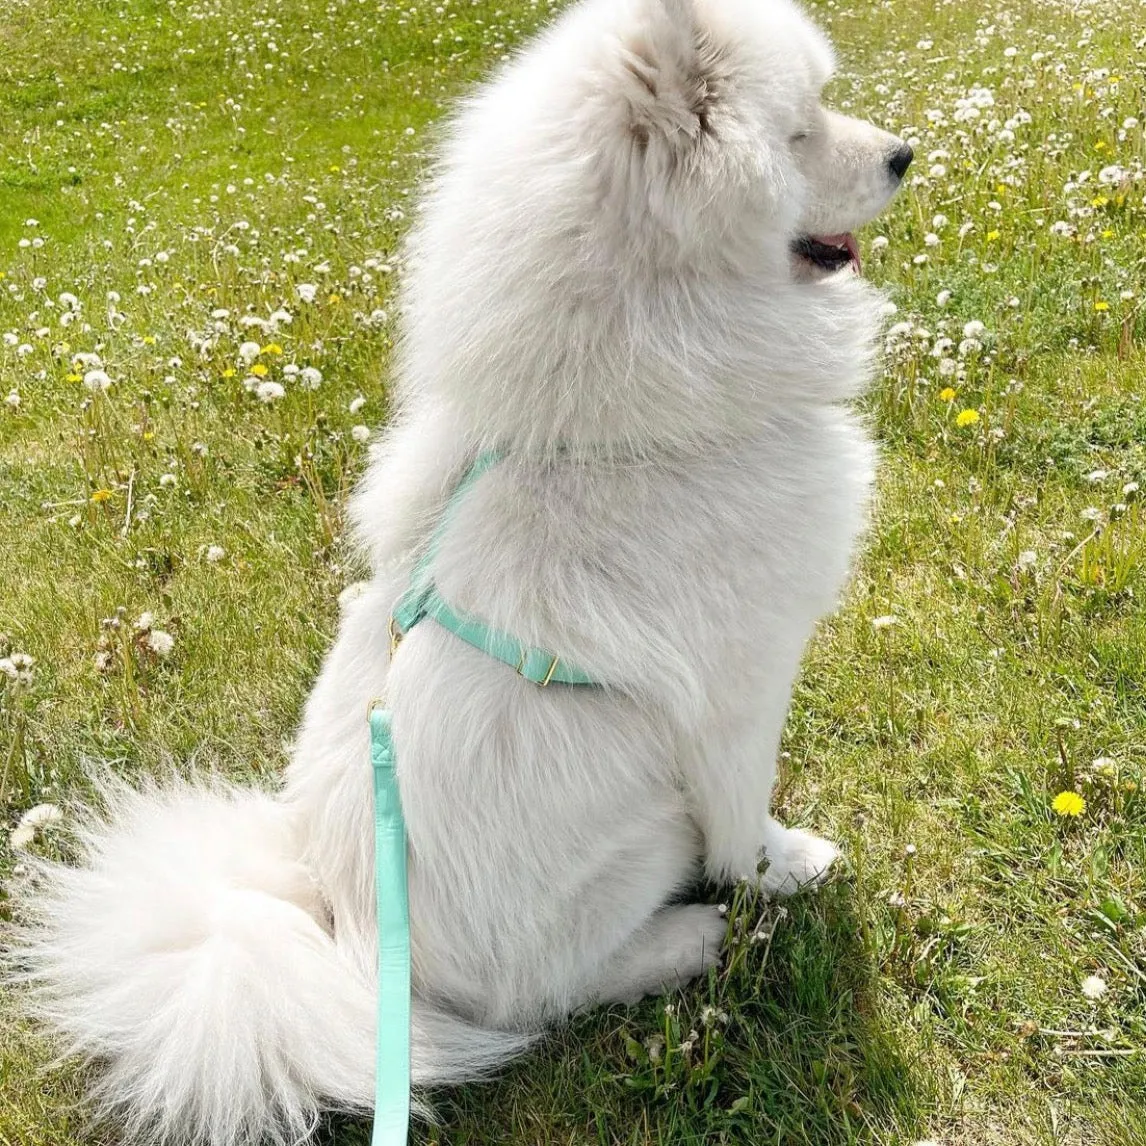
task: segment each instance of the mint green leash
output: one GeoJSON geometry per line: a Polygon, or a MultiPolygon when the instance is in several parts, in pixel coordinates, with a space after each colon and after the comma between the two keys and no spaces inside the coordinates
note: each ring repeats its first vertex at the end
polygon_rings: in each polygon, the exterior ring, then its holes
{"type": "MultiPolygon", "coordinates": [[[[410,1104],[410,1057],[411,981],[406,829],[400,799],[390,713],[372,704],[369,716],[375,804],[375,877],[379,955],[378,1017],[376,1043],[375,1104],[372,1146],[407,1146],[410,1104]]],[[[442,536],[463,496],[502,455],[489,450],[477,458],[453,494],[426,552],[414,570],[411,585],[393,610],[389,625],[392,656],[402,638],[428,616],[465,642],[513,668],[524,678],[544,688],[551,683],[590,685],[597,684],[588,674],[544,649],[527,646],[508,635],[454,610],[437,592],[429,573],[442,536]]]]}
{"type": "Polygon", "coordinates": [[[410,943],[407,874],[407,840],[398,787],[389,713],[373,707],[370,712],[371,746],[375,793],[375,875],[379,953],[375,1088],[376,1096],[372,1146],[406,1146],[409,1117],[410,1095],[410,943]]]}

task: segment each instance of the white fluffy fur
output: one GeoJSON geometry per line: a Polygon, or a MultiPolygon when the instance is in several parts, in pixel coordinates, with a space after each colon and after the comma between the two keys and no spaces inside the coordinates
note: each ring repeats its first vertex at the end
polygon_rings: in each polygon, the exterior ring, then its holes
{"type": "Polygon", "coordinates": [[[836,849],[769,816],[775,757],[793,678],[814,621],[836,602],[862,522],[875,458],[860,425],[842,404],[865,383],[880,297],[855,278],[801,272],[789,249],[798,234],[846,232],[882,209],[896,188],[886,162],[899,142],[875,128],[823,112],[817,95],[832,66],[827,42],[787,0],[585,0],[460,111],[410,243],[396,416],[356,497],[352,515],[376,571],[368,589],[347,604],[338,637],[310,699],[282,795],[188,786],[109,792],[109,812],[85,829],[80,867],[43,867],[16,953],[39,1011],[69,1049],[104,1063],[98,1093],[138,1135],[221,1146],[305,1138],[321,1106],[369,1109],[372,1099],[376,951],[367,701],[382,694],[393,711],[401,791],[409,829],[415,1001],[414,1080],[424,1084],[472,1077],[522,1049],[541,1026],[600,1000],[628,1000],[699,973],[716,959],[725,927],[713,908],[674,902],[701,868],[715,880],[754,875],[763,851],[766,888],[782,892],[823,876],[836,849]],[[480,447],[508,453],[465,497],[435,562],[436,582],[454,605],[580,664],[605,686],[537,688],[428,621],[411,633],[390,665],[386,618],[449,492],[480,447]]]}

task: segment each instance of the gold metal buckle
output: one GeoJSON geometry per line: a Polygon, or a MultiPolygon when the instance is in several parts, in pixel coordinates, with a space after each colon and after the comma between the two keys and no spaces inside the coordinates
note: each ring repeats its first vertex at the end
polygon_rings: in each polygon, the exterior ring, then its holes
{"type": "MultiPolygon", "coordinates": [[[[555,673],[561,657],[553,657],[546,673],[540,681],[530,681],[541,687],[545,687],[549,685],[555,673]]],[[[516,667],[517,674],[524,677],[523,671],[529,650],[523,649],[521,656],[516,667]]]]}
{"type": "Polygon", "coordinates": [[[390,645],[389,652],[390,658],[392,659],[404,635],[398,627],[393,615],[391,615],[388,622],[388,632],[390,645]]]}

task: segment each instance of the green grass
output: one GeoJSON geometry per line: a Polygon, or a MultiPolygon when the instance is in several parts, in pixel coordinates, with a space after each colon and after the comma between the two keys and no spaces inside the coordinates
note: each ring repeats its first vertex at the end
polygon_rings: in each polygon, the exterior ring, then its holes
{"type": "MultiPolygon", "coordinates": [[[[843,840],[849,860],[835,884],[780,911],[728,889],[732,943],[725,969],[675,998],[583,1017],[493,1084],[439,1095],[440,1127],[416,1132],[416,1143],[630,1146],[652,1143],[807,1144],[1146,1144],[1146,673],[1146,513],[1134,484],[1146,485],[1146,241],[1142,49],[1143,7],[994,0],[979,6],[890,0],[877,6],[819,5],[844,57],[834,100],[919,141],[907,192],[865,238],[868,271],[897,303],[884,371],[864,403],[885,451],[875,523],[848,599],[811,648],[788,727],[780,804],[787,815],[843,840]],[[1086,798],[1081,817],[1058,817],[1050,803],[1064,789],[1086,798]],[[975,119],[958,110],[976,85],[993,93],[975,119]],[[1107,984],[1098,1000],[1081,993],[1088,975],[1107,984]]],[[[30,686],[0,679],[0,814],[10,828],[30,806],[82,793],[90,760],[110,760],[123,775],[194,765],[252,781],[275,775],[337,616],[337,593],[362,571],[342,541],[342,500],[366,456],[352,429],[384,420],[399,242],[446,102],[549,16],[548,4],[478,1],[404,10],[388,3],[194,0],[187,4],[29,1],[0,8],[0,330],[0,420],[0,627],[6,648],[36,658],[30,686]],[[265,405],[244,388],[240,344],[251,339],[286,397],[265,405]],[[73,355],[97,352],[114,383],[105,394],[87,390],[73,355]],[[175,646],[161,658],[132,624],[146,610],[175,646]],[[273,330],[240,324],[287,307],[293,320],[273,330]],[[306,391],[285,366],[319,368],[322,385],[306,391]],[[67,323],[65,291],[81,305],[67,323]]],[[[0,996],[0,1145],[59,1146],[115,1141],[114,1131],[85,1131],[75,1070],[46,1068],[50,1053],[0,996]]],[[[324,1145],[367,1143],[364,1125],[335,1118],[322,1131],[324,1145]]],[[[1,836],[0,881],[21,862],[1,836]]]]}

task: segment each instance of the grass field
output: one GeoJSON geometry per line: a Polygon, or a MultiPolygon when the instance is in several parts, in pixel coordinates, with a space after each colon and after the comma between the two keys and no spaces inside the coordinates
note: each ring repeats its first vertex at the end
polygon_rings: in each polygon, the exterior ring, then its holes
{"type": "MultiPolygon", "coordinates": [[[[1146,1141],[1146,528],[1140,485],[1146,485],[1146,3],[894,0],[851,6],[829,0],[815,9],[842,49],[834,101],[912,139],[919,157],[895,209],[863,237],[867,271],[895,300],[884,371],[865,402],[885,451],[877,516],[851,593],[811,649],[788,728],[780,804],[788,817],[844,841],[849,862],[827,890],[777,909],[728,890],[732,946],[724,970],[676,998],[584,1017],[494,1084],[440,1095],[441,1127],[416,1131],[416,1143],[631,1146],[654,1143],[1142,1146],[1146,1141]]],[[[401,234],[447,101],[552,14],[538,0],[443,0],[440,6],[301,0],[8,0],[0,5],[0,633],[0,821],[12,831],[28,809],[83,794],[88,763],[108,759],[127,777],[176,764],[266,781],[282,768],[300,705],[334,629],[338,593],[361,572],[342,540],[342,500],[383,417],[401,234]]],[[[0,994],[0,1145],[61,1146],[116,1142],[114,1130],[85,1130],[74,1069],[43,1071],[50,1054],[0,994]]],[[[0,833],[0,881],[17,877],[23,846],[54,852],[63,831],[0,833]]],[[[321,1133],[325,1146],[366,1143],[363,1125],[335,1119],[321,1133]]]]}

